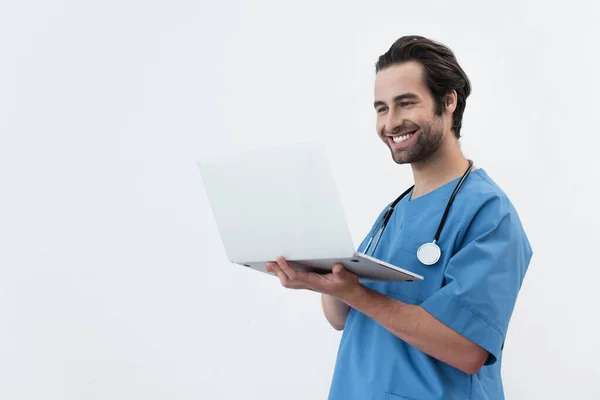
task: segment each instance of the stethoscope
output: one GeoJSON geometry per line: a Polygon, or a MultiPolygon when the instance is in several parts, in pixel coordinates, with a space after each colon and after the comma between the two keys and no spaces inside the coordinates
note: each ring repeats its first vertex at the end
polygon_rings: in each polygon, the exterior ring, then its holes
{"type": "MultiPolygon", "coordinates": [[[[434,238],[432,242],[426,243],[420,246],[417,252],[417,257],[422,264],[426,265],[433,265],[441,258],[441,250],[437,244],[440,235],[450,208],[458,191],[470,172],[473,166],[473,162],[468,159],[469,166],[456,186],[448,202],[434,238]]],[[[392,214],[395,207],[414,187],[413,185],[403,193],[389,206],[380,220],[378,226],[380,225],[372,253],[373,254],[377,246],[385,228],[392,214]]],[[[366,254],[374,238],[372,235],[367,244],[363,253],[366,254]]]]}

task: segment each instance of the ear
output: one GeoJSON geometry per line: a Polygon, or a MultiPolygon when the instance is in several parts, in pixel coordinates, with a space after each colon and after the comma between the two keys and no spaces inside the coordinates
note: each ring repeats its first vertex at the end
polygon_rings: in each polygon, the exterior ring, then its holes
{"type": "Polygon", "coordinates": [[[444,111],[450,114],[452,114],[455,110],[457,106],[457,93],[455,90],[451,90],[453,91],[448,92],[444,98],[444,111]]]}

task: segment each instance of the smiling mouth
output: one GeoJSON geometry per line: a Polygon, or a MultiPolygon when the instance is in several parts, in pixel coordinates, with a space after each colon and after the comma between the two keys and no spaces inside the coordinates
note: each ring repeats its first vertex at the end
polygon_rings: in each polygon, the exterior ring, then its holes
{"type": "Polygon", "coordinates": [[[404,141],[409,139],[411,137],[416,133],[416,129],[415,131],[410,132],[402,135],[390,136],[389,137],[393,143],[400,143],[404,141]]]}

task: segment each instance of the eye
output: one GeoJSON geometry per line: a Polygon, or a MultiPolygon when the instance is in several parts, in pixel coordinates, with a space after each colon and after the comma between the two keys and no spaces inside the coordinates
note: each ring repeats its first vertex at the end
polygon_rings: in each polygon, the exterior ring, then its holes
{"type": "Polygon", "coordinates": [[[380,114],[384,112],[384,110],[385,112],[387,108],[385,107],[381,107],[377,109],[377,113],[380,114]]]}
{"type": "Polygon", "coordinates": [[[407,101],[399,103],[399,106],[402,107],[406,107],[410,105],[415,104],[415,102],[410,101],[407,101]]]}

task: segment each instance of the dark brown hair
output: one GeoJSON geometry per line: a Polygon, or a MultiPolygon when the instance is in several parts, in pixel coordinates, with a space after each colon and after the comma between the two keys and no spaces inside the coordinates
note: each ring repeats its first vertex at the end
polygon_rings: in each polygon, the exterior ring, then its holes
{"type": "Polygon", "coordinates": [[[457,94],[457,104],[453,116],[452,128],[457,138],[461,137],[460,132],[462,125],[462,120],[467,98],[471,92],[471,84],[466,74],[460,66],[453,52],[447,47],[430,39],[415,35],[401,37],[395,42],[386,53],[380,56],[376,64],[376,72],[391,66],[411,61],[419,62],[423,67],[425,83],[432,95],[435,105],[435,113],[441,116],[445,102],[445,96],[454,89],[457,94]]]}

